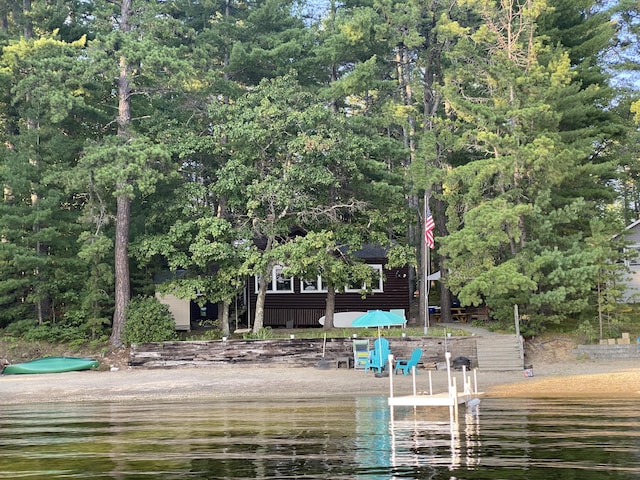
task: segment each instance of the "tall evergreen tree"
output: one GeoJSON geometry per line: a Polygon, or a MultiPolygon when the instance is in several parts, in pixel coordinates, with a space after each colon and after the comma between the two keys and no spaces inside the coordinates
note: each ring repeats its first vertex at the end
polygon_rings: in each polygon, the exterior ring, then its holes
{"type": "MultiPolygon", "coordinates": [[[[446,90],[447,101],[460,127],[460,147],[479,157],[451,171],[445,187],[450,205],[450,227],[453,232],[443,242],[443,250],[449,255],[450,285],[465,304],[476,304],[485,301],[499,318],[509,318],[514,303],[523,305],[532,318],[542,321],[581,311],[587,307],[597,263],[584,241],[585,229],[580,223],[594,207],[584,188],[569,190],[568,186],[574,182],[576,170],[588,165],[593,154],[593,137],[578,138],[568,133],[581,127],[577,122],[567,120],[572,111],[557,108],[559,100],[579,96],[589,98],[589,86],[581,87],[567,49],[560,46],[546,47],[538,22],[547,9],[546,2],[528,0],[517,4],[510,3],[472,2],[483,23],[469,26],[469,33],[459,43],[456,55],[451,57],[454,67],[449,73],[446,90]],[[559,200],[557,191],[571,194],[559,200]]],[[[601,189],[596,178],[589,177],[593,190],[601,189]]],[[[586,108],[595,108],[592,97],[586,108]]]]}
{"type": "Polygon", "coordinates": [[[75,60],[84,46],[84,38],[70,44],[49,35],[35,40],[23,39],[3,49],[1,80],[8,95],[3,97],[2,159],[0,176],[5,196],[0,204],[2,240],[0,244],[2,275],[0,286],[4,307],[1,315],[4,323],[23,318],[37,318],[40,323],[59,317],[76,301],[73,291],[81,286],[83,278],[74,259],[77,251],[74,240],[79,232],[76,220],[79,214],[78,206],[72,195],[65,191],[67,175],[82,144],[82,133],[86,131],[81,124],[88,111],[82,97],[76,94],[84,88],[75,60]]]}
{"type": "Polygon", "coordinates": [[[114,255],[115,273],[115,306],[110,344],[116,346],[120,345],[130,291],[129,249],[132,199],[138,195],[147,195],[153,191],[157,182],[171,171],[169,153],[154,133],[148,131],[145,119],[159,116],[171,121],[166,114],[157,110],[153,101],[172,95],[173,91],[182,91],[192,69],[179,39],[188,37],[189,31],[171,16],[172,1],[156,4],[145,2],[134,5],[132,0],[123,0],[116,2],[101,2],[95,12],[96,18],[94,28],[96,39],[89,44],[87,74],[99,82],[114,82],[115,96],[96,106],[104,111],[109,110],[118,112],[93,141],[88,143],[80,165],[87,185],[93,183],[116,198],[114,255]]]}

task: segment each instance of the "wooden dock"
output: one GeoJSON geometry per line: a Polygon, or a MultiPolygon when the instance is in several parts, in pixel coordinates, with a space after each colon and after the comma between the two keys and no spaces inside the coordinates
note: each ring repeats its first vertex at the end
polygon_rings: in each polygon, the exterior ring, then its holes
{"type": "MultiPolygon", "coordinates": [[[[431,378],[431,372],[429,372],[429,393],[418,393],[416,386],[415,367],[412,368],[413,384],[413,395],[394,396],[393,373],[391,371],[389,376],[390,382],[390,394],[388,398],[388,404],[390,408],[392,422],[394,417],[394,406],[407,406],[416,407],[420,406],[435,407],[449,407],[450,411],[450,422],[458,424],[458,408],[460,404],[470,405],[479,403],[482,393],[478,392],[476,373],[474,369],[474,382],[472,387],[470,375],[468,377],[466,369],[463,365],[463,390],[458,392],[457,379],[451,375],[450,359],[451,353],[446,351],[447,377],[448,392],[433,393],[431,378]]],[[[393,365],[392,356],[390,356],[390,365],[393,365]]]]}
{"type": "Polygon", "coordinates": [[[389,397],[388,404],[392,406],[450,406],[456,403],[459,405],[467,402],[467,399],[462,396],[458,396],[457,399],[453,399],[448,393],[441,393],[437,394],[423,394],[394,397],[389,397]]]}

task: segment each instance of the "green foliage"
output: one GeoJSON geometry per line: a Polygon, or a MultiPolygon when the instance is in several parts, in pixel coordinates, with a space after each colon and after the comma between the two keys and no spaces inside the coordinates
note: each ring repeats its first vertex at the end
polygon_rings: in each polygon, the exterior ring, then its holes
{"type": "Polygon", "coordinates": [[[0,207],[0,326],[44,338],[101,338],[114,311],[114,196],[132,198],[130,219],[131,252],[140,263],[130,262],[132,279],[152,288],[152,276],[160,270],[189,272],[165,287],[183,298],[230,303],[249,275],[267,276],[274,263],[285,264],[295,276],[321,276],[330,286],[372,282],[371,272],[351,254],[366,243],[389,247],[389,265],[415,264],[417,195],[431,191],[438,225],[438,249],[431,258],[447,271],[446,284],[466,304],[489,303],[494,315],[508,325],[516,302],[530,318],[532,333],[575,316],[591,319],[596,306],[603,331],[621,318],[615,307],[621,298],[620,263],[612,236],[639,213],[637,128],[638,92],[613,92],[601,64],[606,48],[617,49],[620,69],[632,74],[638,67],[638,6],[633,0],[614,1],[615,19],[595,1],[451,2],[384,1],[331,3],[318,22],[300,17],[289,0],[232,3],[227,10],[215,2],[143,2],[130,12],[129,32],[113,27],[114,1],[87,2],[27,2],[6,18],[0,67],[0,180],[5,190],[0,207]],[[132,90],[120,98],[132,109],[117,121],[119,86],[113,83],[126,63],[132,90]]]}
{"type": "Polygon", "coordinates": [[[40,322],[55,321],[66,308],[77,300],[76,293],[83,283],[82,265],[75,256],[77,251],[73,242],[80,230],[76,221],[79,215],[78,203],[63,189],[83,140],[82,135],[86,131],[79,125],[86,119],[84,98],[78,92],[83,91],[83,84],[76,61],[85,45],[85,39],[68,43],[57,39],[56,33],[44,33],[37,39],[22,38],[3,49],[0,59],[0,78],[7,95],[0,96],[0,142],[3,146],[0,163],[0,182],[3,186],[4,195],[0,207],[0,230],[3,238],[0,244],[0,326],[25,318],[35,318],[40,322]]]}
{"type": "Polygon", "coordinates": [[[4,330],[4,334],[30,341],[41,341],[53,343],[66,343],[72,345],[80,345],[90,341],[97,342],[104,342],[108,335],[108,327],[110,323],[109,319],[105,318],[85,319],[82,315],[70,313],[64,319],[57,322],[45,322],[40,324],[33,320],[19,320],[11,323],[4,330]]]}
{"type": "Polygon", "coordinates": [[[489,304],[493,316],[508,325],[516,303],[529,318],[526,334],[536,334],[544,330],[545,324],[560,322],[589,308],[602,266],[614,260],[612,249],[608,250],[603,235],[599,249],[594,249],[585,219],[593,217],[594,204],[607,196],[614,164],[603,156],[594,166],[589,154],[598,135],[615,137],[620,127],[609,123],[600,105],[609,101],[610,90],[582,83],[583,77],[604,85],[605,78],[594,64],[586,60],[579,69],[573,66],[606,45],[608,26],[597,30],[583,29],[586,24],[600,25],[595,16],[583,17],[577,4],[562,2],[563,19],[546,9],[543,1],[520,4],[469,3],[482,22],[470,22],[467,30],[458,30],[458,42],[449,57],[454,63],[446,72],[444,93],[456,115],[459,165],[444,177],[443,198],[448,204],[447,227],[451,233],[441,240],[440,252],[447,257],[447,285],[465,305],[489,304]],[[586,48],[579,57],[568,45],[544,46],[548,39],[539,31],[547,29],[550,35],[565,35],[567,31],[558,29],[560,25],[586,36],[599,36],[596,42],[580,44],[586,48]],[[508,32],[495,26],[515,17],[521,23],[518,31],[508,32]],[[602,128],[593,129],[594,122],[602,128]]]}
{"type": "Polygon", "coordinates": [[[191,341],[200,341],[217,340],[222,337],[222,332],[218,329],[207,329],[207,330],[186,336],[184,340],[191,341]]]}
{"type": "MultiPolygon", "coordinates": [[[[529,315],[525,314],[520,317],[520,333],[523,337],[528,338],[538,335],[542,334],[546,329],[546,327],[550,320],[542,315],[529,315]]],[[[515,330],[515,324],[510,330],[515,330]]]]}
{"type": "Polygon", "coordinates": [[[274,333],[272,327],[264,327],[255,332],[250,332],[243,334],[243,338],[247,340],[264,340],[274,338],[274,333]]]}
{"type": "Polygon", "coordinates": [[[53,343],[59,343],[80,344],[86,341],[85,329],[81,326],[70,323],[51,323],[47,322],[42,324],[37,325],[23,334],[22,338],[29,341],[41,341],[53,343]]]}
{"type": "Polygon", "coordinates": [[[127,321],[124,328],[123,339],[127,344],[153,342],[160,342],[174,340],[177,338],[175,330],[175,321],[167,306],[154,297],[135,297],[129,303],[126,312],[127,321]]]}
{"type": "Polygon", "coordinates": [[[64,322],[67,326],[72,326],[77,332],[80,339],[94,341],[108,337],[108,332],[111,322],[110,318],[97,316],[99,311],[93,311],[93,315],[87,314],[80,310],[76,311],[71,310],[65,315],[64,322]]]}
{"type": "Polygon", "coordinates": [[[583,322],[578,325],[577,332],[580,335],[584,336],[584,337],[588,343],[592,343],[598,339],[599,335],[597,330],[592,323],[588,320],[584,320],[583,322]]]}
{"type": "Polygon", "coordinates": [[[26,333],[32,330],[37,327],[37,322],[32,319],[25,319],[21,320],[17,320],[11,323],[6,327],[4,329],[4,334],[15,337],[22,337],[26,335],[26,333]]]}
{"type": "Polygon", "coordinates": [[[61,342],[66,342],[75,341],[78,337],[79,333],[77,329],[67,325],[44,323],[35,326],[34,328],[25,332],[22,337],[26,340],[31,341],[43,341],[52,343],[61,342]]]}

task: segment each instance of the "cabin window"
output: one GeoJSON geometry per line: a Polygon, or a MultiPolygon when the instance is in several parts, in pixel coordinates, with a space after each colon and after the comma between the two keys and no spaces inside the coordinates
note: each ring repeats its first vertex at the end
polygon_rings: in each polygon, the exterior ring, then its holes
{"type": "MultiPolygon", "coordinates": [[[[371,292],[379,293],[383,292],[383,266],[380,264],[370,264],[369,266],[375,271],[377,272],[377,284],[374,284],[371,289],[371,292]]],[[[368,285],[362,285],[360,286],[352,284],[345,287],[345,292],[350,293],[359,292],[368,288],[368,285]]]]}
{"type": "MultiPolygon", "coordinates": [[[[276,264],[271,273],[271,278],[267,287],[267,293],[293,293],[293,286],[294,284],[293,277],[286,277],[283,273],[284,267],[276,264]]],[[[255,292],[257,293],[259,289],[259,276],[255,276],[255,292]]]]}
{"type": "Polygon", "coordinates": [[[328,288],[324,284],[321,277],[318,276],[314,279],[304,279],[300,280],[300,289],[301,293],[326,293],[328,288]]]}

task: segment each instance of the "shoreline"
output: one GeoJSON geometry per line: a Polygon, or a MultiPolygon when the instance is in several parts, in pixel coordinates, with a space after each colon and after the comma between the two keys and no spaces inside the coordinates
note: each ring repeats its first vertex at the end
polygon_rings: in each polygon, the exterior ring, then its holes
{"type": "MultiPolygon", "coordinates": [[[[33,375],[0,375],[0,397],[4,405],[62,402],[137,401],[151,400],[164,401],[185,401],[195,399],[221,400],[239,398],[288,398],[293,399],[389,395],[389,377],[377,377],[371,372],[342,368],[319,369],[314,367],[223,366],[215,367],[156,369],[123,368],[116,371],[90,371],[33,375]]],[[[525,377],[523,371],[467,371],[473,385],[488,398],[634,398],[640,396],[640,367],[631,361],[610,362],[586,360],[536,364],[533,377],[525,377]]],[[[420,370],[416,376],[417,391],[428,393],[430,383],[434,393],[445,391],[447,383],[447,371],[420,370]]],[[[407,395],[413,392],[412,376],[393,375],[394,395],[407,395]]],[[[460,389],[462,384],[462,371],[452,371],[460,389]]]]}

